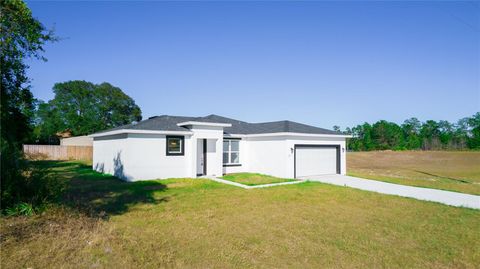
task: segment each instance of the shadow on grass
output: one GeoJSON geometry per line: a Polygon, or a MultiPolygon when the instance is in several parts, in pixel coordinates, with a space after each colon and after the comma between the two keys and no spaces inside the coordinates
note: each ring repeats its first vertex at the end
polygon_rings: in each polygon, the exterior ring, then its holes
{"type": "Polygon", "coordinates": [[[414,171],[422,174],[431,176],[439,178],[444,179],[450,180],[462,183],[467,183],[471,184],[472,183],[466,180],[460,179],[449,177],[442,176],[426,172],[417,170],[412,170],[414,171]]]}
{"type": "Polygon", "coordinates": [[[163,197],[155,198],[155,193],[166,191],[166,185],[156,181],[125,182],[113,176],[102,174],[92,170],[91,166],[77,162],[55,161],[37,161],[36,164],[49,169],[52,173],[68,181],[67,188],[60,201],[61,204],[74,208],[92,217],[96,217],[107,218],[112,215],[116,215],[124,213],[131,207],[138,204],[156,204],[168,201],[168,197],[163,197]]]}

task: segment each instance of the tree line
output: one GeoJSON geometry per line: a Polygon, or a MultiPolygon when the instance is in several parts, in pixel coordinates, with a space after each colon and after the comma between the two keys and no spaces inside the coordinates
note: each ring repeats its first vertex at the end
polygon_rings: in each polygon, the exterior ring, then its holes
{"type": "Polygon", "coordinates": [[[411,118],[406,120],[400,125],[385,120],[381,120],[371,124],[366,122],[362,124],[352,127],[348,127],[342,132],[338,126],[334,126],[334,130],[354,136],[347,140],[347,149],[354,151],[393,150],[453,150],[480,149],[480,111],[470,117],[463,118],[454,123],[444,120],[437,121],[429,120],[422,122],[416,118],[411,118]]]}

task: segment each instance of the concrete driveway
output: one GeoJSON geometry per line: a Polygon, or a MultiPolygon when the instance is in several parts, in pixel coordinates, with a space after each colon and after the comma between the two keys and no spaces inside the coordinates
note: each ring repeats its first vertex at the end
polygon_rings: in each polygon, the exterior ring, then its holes
{"type": "Polygon", "coordinates": [[[477,209],[480,209],[480,196],[448,191],[417,187],[408,186],[377,181],[342,175],[319,175],[299,178],[303,180],[315,181],[342,186],[346,186],[358,189],[376,192],[386,194],[395,195],[429,201],[439,202],[448,205],[465,207],[477,209]]]}

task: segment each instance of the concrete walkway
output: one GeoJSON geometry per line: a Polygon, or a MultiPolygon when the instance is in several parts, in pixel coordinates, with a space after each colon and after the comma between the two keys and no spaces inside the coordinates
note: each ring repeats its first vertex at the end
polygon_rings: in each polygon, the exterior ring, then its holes
{"type": "Polygon", "coordinates": [[[235,182],[226,180],[219,178],[211,176],[205,176],[201,178],[205,178],[221,183],[231,185],[239,187],[246,189],[250,189],[261,188],[277,186],[284,185],[296,184],[304,182],[305,181],[295,181],[276,183],[266,184],[250,186],[235,182]]]}
{"type": "Polygon", "coordinates": [[[372,180],[358,178],[349,176],[337,175],[320,175],[318,176],[314,176],[302,177],[303,180],[315,181],[342,186],[346,186],[363,190],[371,191],[386,194],[395,195],[429,201],[439,202],[447,205],[480,209],[480,196],[448,191],[426,188],[401,185],[372,180]]]}

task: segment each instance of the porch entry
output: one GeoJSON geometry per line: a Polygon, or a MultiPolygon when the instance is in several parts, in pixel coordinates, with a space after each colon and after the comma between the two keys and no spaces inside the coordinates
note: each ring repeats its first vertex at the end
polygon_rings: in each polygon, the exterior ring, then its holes
{"type": "Polygon", "coordinates": [[[197,155],[196,153],[197,159],[197,176],[202,176],[207,175],[207,139],[198,139],[197,142],[197,155]]]}

